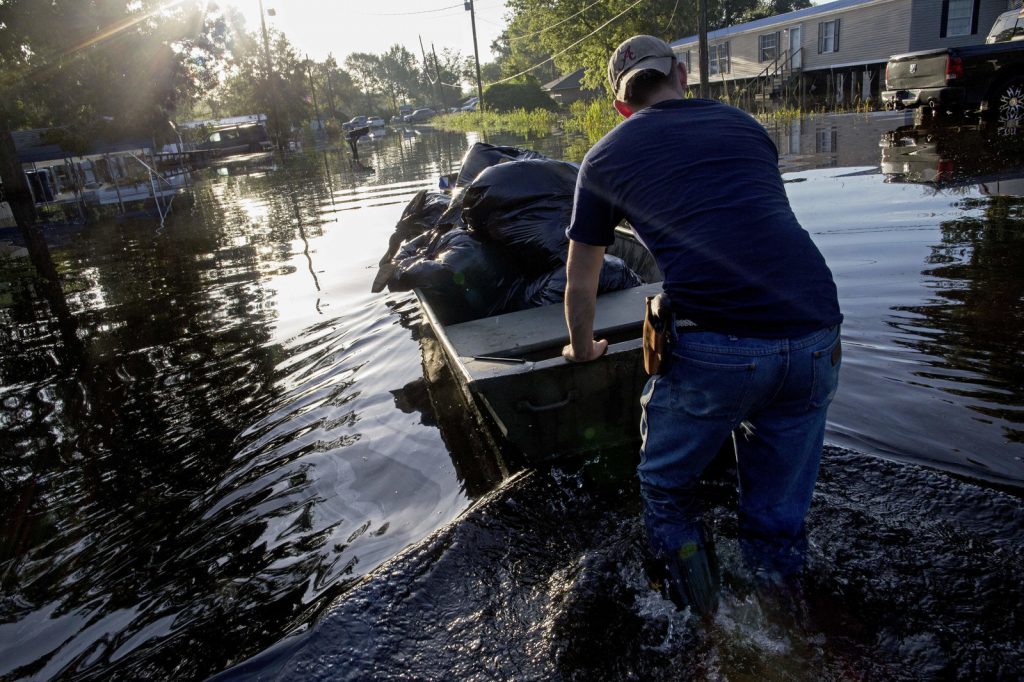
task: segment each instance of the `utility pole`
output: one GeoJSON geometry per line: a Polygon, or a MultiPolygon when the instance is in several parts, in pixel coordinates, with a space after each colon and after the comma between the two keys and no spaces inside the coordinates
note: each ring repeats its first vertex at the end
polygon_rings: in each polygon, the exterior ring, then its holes
{"type": "Polygon", "coordinates": [[[709,80],[710,78],[709,68],[708,23],[707,0],[698,0],[699,12],[699,67],[701,83],[700,82],[699,94],[701,98],[708,98],[710,94],[709,80]]]}
{"type": "Polygon", "coordinates": [[[336,120],[337,118],[337,110],[335,106],[334,96],[332,84],[332,76],[333,68],[329,65],[334,63],[332,58],[324,65],[327,73],[326,80],[330,118],[336,120]]]}
{"type": "Polygon", "coordinates": [[[4,111],[0,108],[0,181],[2,181],[3,197],[7,202],[18,226],[24,235],[35,228],[37,217],[34,198],[23,169],[19,160],[11,132],[11,126],[4,111]]]}
{"type": "MultiPolygon", "coordinates": [[[[436,75],[437,74],[436,53],[435,55],[435,80],[432,84],[434,87],[433,97],[435,98],[432,103],[435,108],[438,106],[438,94],[437,90],[442,87],[440,81],[440,77],[436,75]]],[[[429,68],[426,54],[421,35],[420,34],[419,39],[424,67],[424,74],[426,75],[428,82],[430,81],[429,74],[429,68]]]]}
{"type": "Polygon", "coordinates": [[[263,0],[259,0],[259,6],[262,36],[264,47],[265,64],[267,76],[267,86],[270,91],[272,113],[274,121],[273,125],[274,131],[274,135],[278,149],[282,148],[281,138],[280,134],[281,122],[278,107],[278,101],[276,84],[273,75],[273,67],[270,48],[269,37],[265,20],[265,13],[263,5],[263,0]]]}
{"type": "Polygon", "coordinates": [[[320,114],[316,96],[315,87],[311,66],[312,63],[309,58],[307,52],[306,57],[306,62],[307,72],[309,80],[313,105],[318,124],[318,130],[323,132],[323,122],[320,114]]]}
{"type": "MultiPolygon", "coordinates": [[[[483,114],[484,106],[484,100],[483,96],[477,36],[475,24],[475,17],[474,0],[464,0],[464,8],[470,12],[473,36],[476,76],[478,95],[478,111],[483,114]]],[[[706,0],[701,1],[706,3],[706,0]]]]}
{"type": "Polygon", "coordinates": [[[440,76],[438,59],[436,53],[435,45],[432,42],[432,49],[435,71],[435,77],[438,83],[438,90],[441,98],[442,112],[447,113],[447,108],[446,99],[444,95],[444,87],[445,85],[442,81],[440,76]]]}

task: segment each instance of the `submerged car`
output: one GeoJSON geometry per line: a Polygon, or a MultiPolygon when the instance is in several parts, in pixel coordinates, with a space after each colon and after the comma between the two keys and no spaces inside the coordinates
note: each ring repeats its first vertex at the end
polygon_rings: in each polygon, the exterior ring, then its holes
{"type": "Polygon", "coordinates": [[[423,122],[433,118],[436,113],[432,108],[421,108],[415,110],[410,114],[404,118],[405,122],[412,123],[423,122]]]}
{"type": "Polygon", "coordinates": [[[354,130],[368,125],[368,116],[357,116],[342,124],[342,128],[345,130],[354,130]]]}
{"type": "Polygon", "coordinates": [[[366,125],[372,128],[377,127],[385,127],[385,120],[381,117],[375,116],[371,116],[366,119],[366,125]]]}

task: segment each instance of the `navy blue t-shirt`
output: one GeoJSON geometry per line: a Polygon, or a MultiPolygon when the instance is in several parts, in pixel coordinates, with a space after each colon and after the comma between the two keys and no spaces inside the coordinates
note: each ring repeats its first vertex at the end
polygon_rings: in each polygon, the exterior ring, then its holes
{"type": "Polygon", "coordinates": [[[798,336],[842,322],[835,285],[824,259],[791,210],[778,167],[778,152],[764,128],[746,112],[718,102],[696,98],[665,101],[635,113],[599,141],[586,155],[579,173],[569,238],[589,245],[606,246],[614,241],[614,229],[624,217],[653,254],[665,277],[664,286],[676,314],[712,331],[743,336],[777,338],[798,336]]]}

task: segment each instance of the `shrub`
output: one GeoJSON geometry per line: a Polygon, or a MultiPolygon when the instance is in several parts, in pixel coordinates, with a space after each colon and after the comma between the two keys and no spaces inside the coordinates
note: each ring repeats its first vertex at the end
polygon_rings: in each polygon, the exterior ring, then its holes
{"type": "Polygon", "coordinates": [[[528,111],[538,109],[553,111],[558,108],[556,103],[535,83],[502,83],[489,86],[484,93],[484,101],[485,109],[500,112],[505,112],[517,109],[524,109],[528,111]]]}

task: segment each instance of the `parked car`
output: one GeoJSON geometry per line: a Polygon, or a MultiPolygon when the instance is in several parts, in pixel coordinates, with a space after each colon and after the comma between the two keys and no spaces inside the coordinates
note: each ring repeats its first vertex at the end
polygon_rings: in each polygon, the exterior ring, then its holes
{"type": "Polygon", "coordinates": [[[986,39],[986,44],[990,44],[1000,42],[1005,42],[1024,39],[1024,17],[1021,16],[1021,10],[1011,10],[1001,14],[994,23],[986,39]]]}
{"type": "Polygon", "coordinates": [[[371,116],[366,119],[366,125],[372,128],[375,127],[385,127],[385,122],[383,118],[376,116],[371,116]]]}
{"type": "Polygon", "coordinates": [[[436,112],[430,108],[421,108],[415,110],[404,118],[404,122],[413,123],[423,122],[432,118],[436,112]]]}
{"type": "Polygon", "coordinates": [[[894,55],[890,57],[886,67],[885,86],[882,97],[887,108],[899,109],[925,107],[938,113],[970,111],[979,111],[990,114],[1002,122],[1017,124],[1024,123],[1024,40],[1024,18],[1019,17],[1020,10],[1013,10],[998,16],[984,44],[954,48],[946,48],[894,55]]]}
{"type": "Polygon", "coordinates": [[[471,97],[463,104],[459,108],[463,111],[473,111],[477,110],[478,106],[478,97],[471,97]]]}
{"type": "Polygon", "coordinates": [[[344,130],[352,130],[367,126],[368,124],[368,116],[356,116],[348,121],[343,123],[342,126],[344,130]]]}

